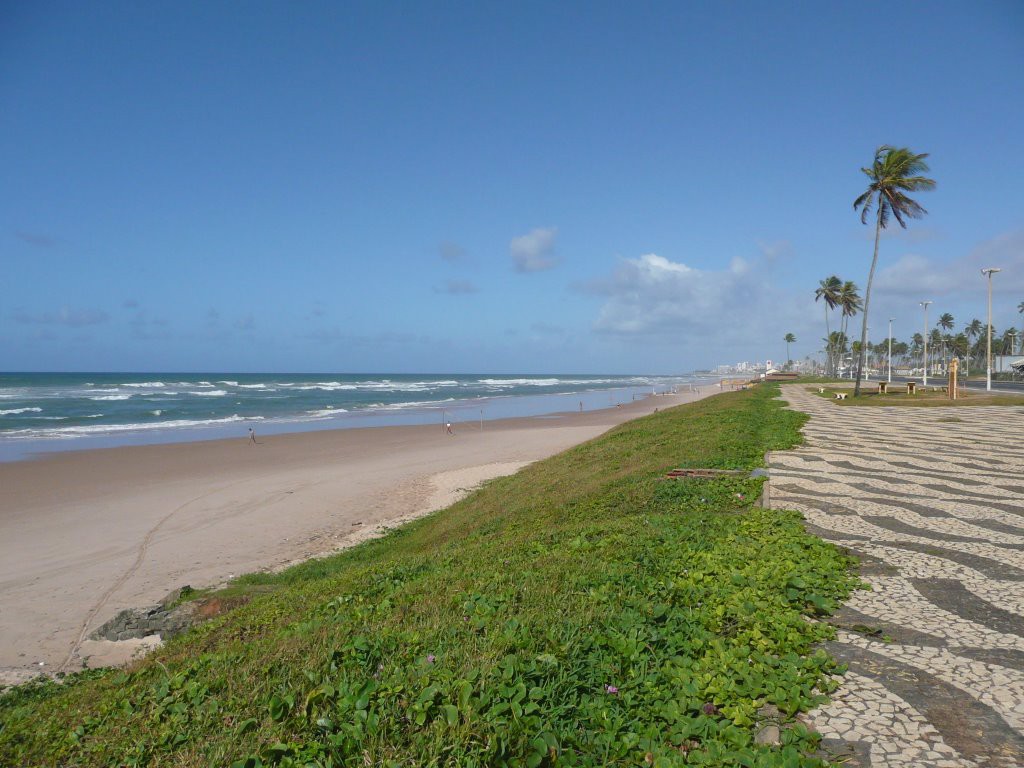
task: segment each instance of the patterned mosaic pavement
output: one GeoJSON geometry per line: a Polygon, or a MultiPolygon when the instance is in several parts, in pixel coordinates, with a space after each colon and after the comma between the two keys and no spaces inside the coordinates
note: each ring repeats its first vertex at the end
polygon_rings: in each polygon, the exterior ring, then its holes
{"type": "Polygon", "coordinates": [[[851,766],[1024,767],[1024,407],[919,408],[838,407],[800,385],[783,386],[783,399],[812,417],[804,428],[805,446],[769,455],[771,507],[801,510],[811,531],[861,557],[861,576],[872,590],[858,590],[831,621],[838,627],[837,639],[826,649],[850,667],[831,703],[810,713],[807,721],[822,734],[825,753],[851,766]]]}

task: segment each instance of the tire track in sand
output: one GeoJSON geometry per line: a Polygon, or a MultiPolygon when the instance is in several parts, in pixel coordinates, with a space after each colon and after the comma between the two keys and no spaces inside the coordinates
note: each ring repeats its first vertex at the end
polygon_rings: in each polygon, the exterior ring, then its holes
{"type": "Polygon", "coordinates": [[[100,597],[98,601],[91,607],[81,625],[78,635],[65,659],[57,669],[57,673],[66,672],[85,639],[91,624],[99,612],[120,587],[138,571],[157,532],[176,514],[190,505],[203,499],[249,481],[243,480],[210,491],[195,497],[174,508],[149,529],[137,549],[134,562],[100,597]]]}

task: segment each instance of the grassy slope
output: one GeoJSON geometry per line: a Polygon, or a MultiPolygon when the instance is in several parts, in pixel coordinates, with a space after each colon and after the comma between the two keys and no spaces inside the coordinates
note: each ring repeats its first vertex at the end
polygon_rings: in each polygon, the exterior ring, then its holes
{"type": "Polygon", "coordinates": [[[756,709],[774,702],[788,719],[812,704],[835,668],[811,643],[828,633],[827,625],[808,623],[803,614],[826,611],[851,588],[846,559],[830,546],[805,534],[796,514],[750,508],[761,480],[665,481],[661,474],[674,466],[750,468],[760,465],[765,452],[795,445],[804,417],[771,400],[778,388],[762,387],[716,397],[633,421],[595,440],[493,482],[457,505],[340,555],[304,564],[276,576],[249,576],[233,589],[261,590],[249,603],[176,639],[129,671],[87,672],[67,685],[44,684],[15,689],[0,697],[0,764],[5,765],[512,765],[812,765],[813,736],[800,726],[785,730],[782,747],[754,746],[756,709]]]}

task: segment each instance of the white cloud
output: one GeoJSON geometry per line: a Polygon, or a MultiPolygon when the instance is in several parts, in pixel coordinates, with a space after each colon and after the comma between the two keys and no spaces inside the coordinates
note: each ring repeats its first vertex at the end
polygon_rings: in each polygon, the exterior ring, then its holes
{"type": "Polygon", "coordinates": [[[555,266],[556,262],[552,254],[557,234],[557,227],[536,228],[524,235],[513,238],[510,243],[510,252],[517,271],[525,273],[547,270],[555,266]]]}
{"type": "Polygon", "coordinates": [[[882,294],[928,298],[963,295],[966,290],[973,293],[984,283],[980,270],[985,267],[999,267],[1003,271],[994,278],[993,287],[994,294],[1024,291],[1024,230],[1004,234],[980,243],[966,255],[950,261],[942,262],[915,254],[906,254],[890,265],[879,269],[875,288],[882,294]]]}
{"type": "Polygon", "coordinates": [[[814,322],[813,307],[809,299],[782,294],[772,288],[769,273],[771,269],[770,259],[763,256],[753,262],[736,257],[723,270],[701,270],[653,253],[633,259],[623,259],[610,276],[585,286],[585,291],[606,297],[592,326],[599,333],[624,337],[661,337],[683,346],[734,344],[750,345],[791,331],[801,333],[814,322]]]}

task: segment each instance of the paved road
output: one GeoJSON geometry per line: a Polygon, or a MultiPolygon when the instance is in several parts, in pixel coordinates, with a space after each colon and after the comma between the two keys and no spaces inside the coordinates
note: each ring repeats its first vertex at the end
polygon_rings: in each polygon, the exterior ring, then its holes
{"type": "Polygon", "coordinates": [[[1024,419],[1024,407],[979,407],[967,409],[838,408],[799,385],[785,385],[782,395],[793,407],[810,415],[802,448],[769,456],[771,506],[802,511],[810,531],[860,556],[862,577],[872,589],[857,591],[833,619],[838,637],[826,649],[850,667],[831,703],[809,714],[834,760],[846,756],[848,765],[938,768],[1005,768],[1024,765],[1024,449],[1019,438],[1024,419]]]}

